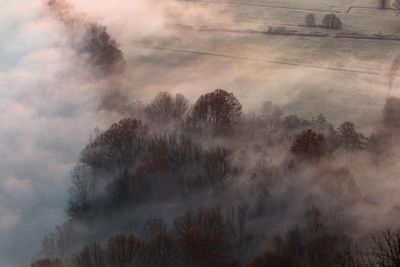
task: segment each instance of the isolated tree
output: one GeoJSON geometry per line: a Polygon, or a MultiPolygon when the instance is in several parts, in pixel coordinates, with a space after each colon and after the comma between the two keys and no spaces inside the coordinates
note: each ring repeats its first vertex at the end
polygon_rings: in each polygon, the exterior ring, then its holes
{"type": "Polygon", "coordinates": [[[153,121],[160,122],[169,122],[173,120],[181,120],[184,116],[189,108],[189,102],[182,94],[178,94],[174,97],[167,92],[163,92],[158,94],[152,102],[146,107],[145,112],[148,117],[153,121]]]}
{"type": "Polygon", "coordinates": [[[339,17],[337,15],[333,14],[329,14],[324,17],[322,22],[322,26],[329,29],[342,29],[343,26],[341,21],[339,17]]]}
{"type": "Polygon", "coordinates": [[[290,148],[290,152],[300,159],[317,159],[325,155],[327,151],[327,147],[325,137],[321,134],[319,134],[310,129],[304,131],[295,137],[295,139],[290,148]]]}
{"type": "Polygon", "coordinates": [[[111,172],[117,171],[118,175],[128,176],[130,168],[134,166],[137,158],[143,151],[146,145],[148,128],[139,120],[135,119],[125,118],[114,124],[107,130],[96,137],[86,146],[81,155],[80,162],[89,166],[94,170],[99,169],[105,170],[111,172]]]}
{"type": "Polygon", "coordinates": [[[305,21],[306,26],[311,27],[315,27],[316,25],[316,21],[315,17],[313,13],[310,13],[306,16],[305,21]]]}
{"type": "Polygon", "coordinates": [[[232,127],[240,121],[242,114],[242,106],[238,100],[233,94],[221,89],[216,89],[215,91],[201,96],[194,105],[191,116],[194,121],[198,123],[202,123],[207,124],[211,126],[217,131],[223,131],[232,129],[232,127]]]}
{"type": "Polygon", "coordinates": [[[400,129],[400,99],[395,97],[389,97],[386,101],[383,111],[383,125],[387,128],[392,130],[396,130],[400,129]]]}
{"type": "Polygon", "coordinates": [[[84,40],[85,43],[83,48],[83,52],[88,53],[90,61],[94,65],[106,69],[117,66],[117,64],[122,64],[124,61],[124,57],[122,52],[119,48],[118,43],[110,35],[107,31],[107,28],[104,26],[99,24],[93,23],[94,24],[89,24],[86,33],[84,40]]]}
{"type": "Polygon", "coordinates": [[[355,130],[354,124],[350,122],[343,122],[338,128],[338,134],[340,139],[340,143],[343,148],[347,151],[355,151],[365,149],[365,148],[367,144],[367,138],[363,135],[355,130]]]}

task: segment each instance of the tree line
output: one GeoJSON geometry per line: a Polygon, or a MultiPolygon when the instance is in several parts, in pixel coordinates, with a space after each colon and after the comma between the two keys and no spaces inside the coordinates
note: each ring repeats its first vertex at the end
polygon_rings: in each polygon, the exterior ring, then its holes
{"type": "Polygon", "coordinates": [[[89,267],[96,266],[242,266],[250,267],[267,266],[279,267],[284,266],[400,266],[392,264],[400,255],[391,250],[400,248],[399,231],[390,229],[370,241],[370,248],[358,247],[346,231],[337,231],[324,221],[324,214],[315,206],[304,213],[303,221],[285,234],[280,233],[271,241],[268,229],[253,231],[248,225],[267,220],[289,209],[293,203],[307,197],[290,193],[296,183],[296,176],[302,176],[303,169],[313,169],[319,186],[325,201],[331,196],[338,197],[348,206],[357,201],[357,188],[350,166],[335,167],[328,163],[334,158],[366,153],[374,157],[384,157],[400,130],[400,99],[390,97],[384,106],[381,123],[374,133],[367,137],[356,129],[352,122],[346,121],[336,127],[320,115],[310,120],[294,115],[287,115],[276,105],[266,101],[258,115],[245,115],[238,99],[228,91],[218,89],[200,96],[193,105],[181,94],[160,93],[147,105],[135,110],[134,116],[127,116],[94,136],[82,150],[79,160],[71,173],[71,185],[67,210],[70,220],[44,239],[39,260],[32,263],[32,267],[57,266],[89,267]],[[210,207],[196,208],[181,208],[181,214],[168,223],[161,217],[147,222],[139,232],[124,231],[116,235],[111,230],[107,240],[94,230],[81,230],[102,221],[107,229],[114,218],[122,218],[127,224],[141,214],[138,208],[157,203],[178,201],[183,204],[199,196],[212,198],[210,207]],[[269,155],[267,151],[277,151],[284,156],[277,164],[271,161],[278,155],[269,155]],[[123,212],[131,215],[120,217],[123,212]]]}

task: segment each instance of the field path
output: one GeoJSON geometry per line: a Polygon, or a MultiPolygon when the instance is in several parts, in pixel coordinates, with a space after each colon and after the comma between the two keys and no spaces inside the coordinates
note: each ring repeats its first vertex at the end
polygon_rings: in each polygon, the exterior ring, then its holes
{"type": "Polygon", "coordinates": [[[204,56],[208,56],[228,58],[239,60],[251,61],[256,62],[272,64],[284,65],[288,66],[301,67],[312,69],[316,69],[334,71],[344,72],[351,73],[366,75],[372,75],[379,76],[384,75],[384,73],[358,69],[342,68],[338,67],[317,65],[310,64],[296,63],[285,61],[279,61],[268,59],[264,59],[249,57],[241,56],[230,54],[215,53],[213,52],[199,50],[181,49],[168,47],[152,46],[128,45],[131,46],[135,46],[144,48],[149,49],[160,50],[164,50],[173,52],[191,54],[195,54],[204,56]]]}

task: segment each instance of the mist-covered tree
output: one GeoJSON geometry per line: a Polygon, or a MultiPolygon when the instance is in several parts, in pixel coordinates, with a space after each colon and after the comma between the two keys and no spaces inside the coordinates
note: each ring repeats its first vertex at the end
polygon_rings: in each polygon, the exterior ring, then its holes
{"type": "Polygon", "coordinates": [[[325,15],[322,22],[322,26],[329,29],[342,29],[343,26],[341,21],[339,17],[337,15],[333,14],[332,14],[325,15]]]}
{"type": "Polygon", "coordinates": [[[81,155],[80,162],[95,170],[105,170],[109,172],[116,172],[120,175],[128,176],[130,170],[135,164],[138,157],[144,150],[146,146],[148,129],[146,125],[139,120],[135,119],[125,118],[114,124],[107,130],[97,136],[86,146],[81,155]]]}
{"type": "Polygon", "coordinates": [[[310,13],[306,16],[305,21],[306,26],[310,27],[314,27],[316,26],[316,22],[315,15],[312,13],[310,13]]]}
{"type": "Polygon", "coordinates": [[[385,127],[391,130],[396,130],[400,129],[400,98],[392,97],[386,98],[386,102],[383,111],[383,123],[385,127]]]}
{"type": "Polygon", "coordinates": [[[180,236],[179,243],[185,266],[201,267],[206,266],[213,267],[226,266],[229,260],[229,252],[230,242],[233,236],[233,226],[226,221],[219,208],[212,208],[210,209],[200,209],[197,213],[189,212],[185,213],[185,215],[175,220],[174,224],[176,233],[180,236]]]}
{"type": "Polygon", "coordinates": [[[153,235],[151,239],[147,241],[148,252],[151,258],[151,266],[158,267],[174,267],[177,260],[178,255],[177,242],[175,238],[166,232],[162,233],[160,232],[153,235]]]}
{"type": "Polygon", "coordinates": [[[88,53],[91,63],[95,66],[102,68],[107,69],[118,66],[124,62],[124,57],[122,52],[119,48],[119,46],[115,39],[113,39],[107,31],[107,29],[105,26],[95,23],[93,23],[88,25],[88,26],[84,40],[85,43],[83,48],[83,52],[88,53]]]}
{"type": "Polygon", "coordinates": [[[309,122],[298,116],[294,115],[290,115],[285,117],[284,116],[282,123],[283,127],[285,127],[287,131],[288,130],[292,131],[297,129],[307,127],[309,124],[309,122]]]}
{"type": "Polygon", "coordinates": [[[69,209],[70,215],[77,216],[88,211],[88,192],[93,192],[94,188],[99,182],[99,178],[93,179],[90,185],[87,180],[94,176],[103,177],[106,183],[103,187],[113,204],[120,205],[132,202],[136,203],[141,200],[150,190],[149,182],[146,178],[135,171],[145,152],[147,146],[148,134],[148,128],[140,120],[128,118],[125,118],[114,124],[108,129],[101,133],[91,140],[81,153],[80,163],[86,170],[85,175],[73,173],[72,180],[72,185],[69,203],[69,209]]]}
{"type": "Polygon", "coordinates": [[[317,159],[325,155],[327,151],[326,139],[325,139],[324,135],[317,133],[310,129],[304,131],[295,137],[290,149],[290,152],[298,158],[301,159],[317,159]]]}
{"type": "Polygon", "coordinates": [[[145,108],[145,112],[149,119],[156,122],[169,122],[173,120],[178,120],[176,121],[182,120],[189,108],[189,102],[182,94],[178,94],[174,97],[167,92],[162,92],[157,95],[149,105],[145,108]]]}
{"type": "Polygon", "coordinates": [[[276,267],[306,267],[303,263],[298,260],[295,256],[288,251],[284,250],[276,250],[274,251],[269,251],[262,255],[257,257],[250,262],[246,267],[267,267],[271,266],[276,267]]]}
{"type": "Polygon", "coordinates": [[[247,267],[267,267],[271,266],[278,267],[318,267],[322,266],[327,267],[360,267],[363,265],[351,265],[356,262],[350,259],[352,257],[343,257],[344,252],[347,252],[351,242],[348,237],[340,233],[335,233],[323,222],[321,214],[318,209],[312,208],[305,215],[306,224],[302,227],[297,227],[292,230],[288,231],[284,237],[279,237],[275,238],[272,248],[268,250],[262,255],[254,259],[247,267]]]}
{"type": "Polygon", "coordinates": [[[365,148],[367,144],[367,138],[362,134],[357,132],[353,123],[349,122],[343,122],[338,128],[338,134],[340,139],[340,143],[341,145],[345,150],[350,152],[365,149],[365,148]]]}
{"type": "Polygon", "coordinates": [[[81,219],[90,213],[92,203],[91,203],[93,195],[93,180],[91,176],[90,170],[84,166],[79,165],[71,172],[71,179],[72,185],[69,191],[68,210],[67,210],[70,217],[75,218],[79,218],[81,219]]]}
{"type": "Polygon", "coordinates": [[[150,266],[151,260],[151,255],[147,252],[146,242],[138,238],[133,234],[120,234],[112,237],[108,240],[105,251],[106,251],[108,266],[128,267],[131,266],[150,266]]]}
{"type": "Polygon", "coordinates": [[[279,106],[275,105],[270,101],[268,101],[263,103],[261,110],[261,119],[265,121],[267,125],[267,129],[270,130],[274,130],[279,126],[283,119],[284,113],[279,106]]]}
{"type": "Polygon", "coordinates": [[[211,126],[215,130],[218,132],[231,130],[236,124],[238,124],[242,116],[242,106],[238,100],[233,94],[221,89],[216,89],[215,91],[201,96],[197,101],[194,106],[191,114],[191,118],[195,123],[199,123],[211,126]]]}
{"type": "Polygon", "coordinates": [[[390,229],[385,230],[380,237],[373,237],[373,245],[370,252],[373,257],[374,266],[383,267],[396,267],[400,266],[400,229],[398,228],[394,230],[390,229]]]}
{"type": "Polygon", "coordinates": [[[93,244],[85,246],[80,252],[73,260],[73,267],[108,267],[107,264],[107,260],[106,253],[103,247],[98,243],[93,243],[93,244]]]}
{"type": "Polygon", "coordinates": [[[41,260],[37,260],[32,263],[31,262],[31,267],[63,267],[62,261],[59,259],[39,259],[41,260]]]}
{"type": "Polygon", "coordinates": [[[74,248],[74,245],[77,237],[76,232],[73,226],[73,221],[66,221],[62,226],[57,226],[54,232],[49,234],[45,236],[44,240],[42,241],[42,245],[39,254],[41,258],[49,258],[51,259],[60,258],[60,259],[70,255],[70,254],[74,248]]]}

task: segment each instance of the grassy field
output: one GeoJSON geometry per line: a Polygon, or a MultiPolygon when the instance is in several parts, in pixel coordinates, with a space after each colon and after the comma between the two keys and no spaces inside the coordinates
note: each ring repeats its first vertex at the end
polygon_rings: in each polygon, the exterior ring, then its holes
{"type": "MultiPolygon", "coordinates": [[[[303,31],[316,31],[334,34],[342,31],[299,27],[308,13],[315,13],[318,23],[325,14],[335,12],[342,19],[344,26],[343,31],[367,34],[396,34],[400,28],[399,19],[393,10],[375,10],[378,1],[367,0],[353,1],[339,1],[317,0],[313,1],[267,0],[235,0],[222,3],[215,1],[183,1],[184,5],[212,10],[223,5],[222,15],[230,14],[232,19],[208,21],[203,25],[196,25],[191,28],[178,27],[170,38],[154,39],[144,43],[134,43],[124,44],[123,48],[129,57],[133,75],[140,80],[144,73],[153,73],[146,80],[138,82],[144,99],[151,97],[153,92],[164,91],[181,92],[194,99],[200,94],[216,88],[225,88],[234,92],[244,104],[246,110],[256,111],[263,101],[269,100],[285,106],[287,113],[297,113],[310,117],[323,113],[330,119],[338,123],[344,120],[353,120],[366,131],[379,120],[381,110],[387,94],[387,72],[400,47],[400,41],[347,39],[342,39],[331,37],[314,37],[274,35],[246,32],[228,32],[220,30],[267,30],[270,25],[288,25],[294,29],[303,28],[303,31]],[[197,31],[204,26],[207,30],[197,31]]],[[[392,94],[398,93],[395,87],[392,94]]]]}

